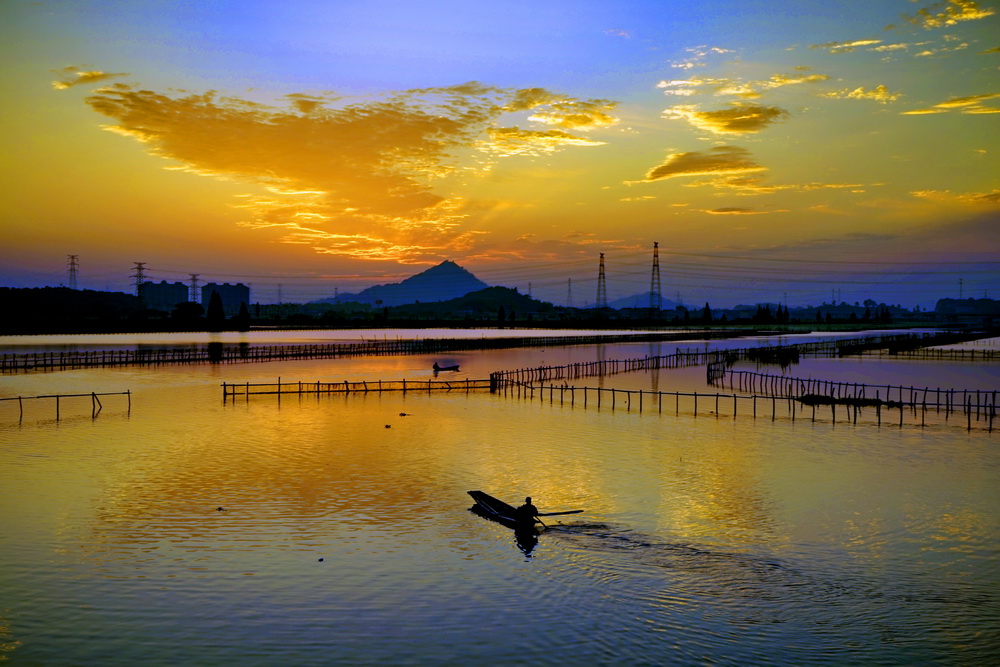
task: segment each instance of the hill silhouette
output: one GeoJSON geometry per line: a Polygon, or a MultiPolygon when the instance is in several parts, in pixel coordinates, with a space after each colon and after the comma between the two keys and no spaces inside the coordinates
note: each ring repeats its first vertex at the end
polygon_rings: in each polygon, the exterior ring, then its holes
{"type": "Polygon", "coordinates": [[[123,293],[88,290],[76,290],[65,287],[21,288],[0,287],[0,311],[6,315],[0,321],[0,333],[8,334],[46,332],[73,332],[115,330],[124,322],[140,314],[143,310],[140,300],[135,296],[123,293]]]}
{"type": "Polygon", "coordinates": [[[538,301],[511,288],[495,286],[468,293],[460,297],[437,303],[416,303],[393,307],[392,314],[398,316],[412,316],[448,314],[452,315],[473,314],[486,314],[495,316],[502,306],[506,316],[534,314],[557,310],[551,303],[538,301]]]}
{"type": "Polygon", "coordinates": [[[390,307],[421,302],[439,302],[457,298],[474,291],[481,290],[490,286],[453,261],[448,260],[397,283],[378,285],[367,288],[356,294],[346,293],[313,301],[312,303],[337,303],[356,302],[365,304],[390,307]]]}

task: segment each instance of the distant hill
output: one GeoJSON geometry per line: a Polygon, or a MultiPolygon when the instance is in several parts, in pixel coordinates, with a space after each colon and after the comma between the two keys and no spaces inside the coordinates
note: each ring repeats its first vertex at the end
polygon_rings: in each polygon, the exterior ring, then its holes
{"type": "Polygon", "coordinates": [[[554,310],[555,308],[551,303],[538,301],[511,288],[495,286],[468,293],[457,298],[438,303],[417,303],[400,306],[393,309],[395,315],[421,315],[447,313],[453,314],[483,314],[496,315],[500,308],[504,308],[506,316],[510,317],[512,313],[519,315],[525,315],[554,310]]]}
{"type": "Polygon", "coordinates": [[[421,302],[439,302],[463,296],[468,293],[490,287],[488,285],[454,262],[449,260],[397,283],[378,285],[367,288],[356,294],[347,293],[314,301],[311,303],[338,303],[355,302],[380,306],[396,306],[421,302]]]}
{"type": "MultiPolygon", "coordinates": [[[[613,309],[636,308],[649,308],[651,292],[645,292],[617,299],[613,301],[609,301],[608,306],[613,309]]],[[[661,293],[660,304],[660,310],[673,310],[680,304],[672,300],[664,298],[661,293]]]]}

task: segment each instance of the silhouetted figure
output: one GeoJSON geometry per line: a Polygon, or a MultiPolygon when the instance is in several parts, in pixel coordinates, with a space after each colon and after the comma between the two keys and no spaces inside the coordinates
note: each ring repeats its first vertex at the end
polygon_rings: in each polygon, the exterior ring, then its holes
{"type": "Polygon", "coordinates": [[[531,497],[525,497],[525,503],[516,509],[516,518],[519,523],[530,526],[534,524],[538,512],[536,507],[532,503],[531,497]]]}

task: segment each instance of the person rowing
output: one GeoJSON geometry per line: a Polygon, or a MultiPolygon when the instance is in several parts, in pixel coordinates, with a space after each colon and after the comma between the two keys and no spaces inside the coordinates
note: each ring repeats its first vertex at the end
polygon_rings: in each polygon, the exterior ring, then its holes
{"type": "Polygon", "coordinates": [[[538,518],[538,510],[532,503],[532,499],[530,496],[525,498],[525,502],[516,509],[516,520],[520,523],[528,525],[533,525],[538,518]]]}

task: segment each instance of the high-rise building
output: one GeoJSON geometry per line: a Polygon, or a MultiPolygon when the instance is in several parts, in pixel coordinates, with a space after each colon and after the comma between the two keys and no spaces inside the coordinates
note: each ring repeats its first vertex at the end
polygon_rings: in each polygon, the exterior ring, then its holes
{"type": "Polygon", "coordinates": [[[218,293],[221,299],[225,316],[230,317],[238,315],[242,304],[247,304],[248,309],[250,302],[250,291],[249,287],[240,283],[233,285],[226,283],[221,284],[213,283],[205,283],[201,289],[201,303],[207,313],[213,291],[218,293]]]}
{"type": "Polygon", "coordinates": [[[137,286],[139,296],[143,301],[146,308],[164,311],[170,313],[180,303],[188,302],[188,286],[181,282],[169,283],[162,281],[158,283],[150,282],[143,282],[137,286]]]}

